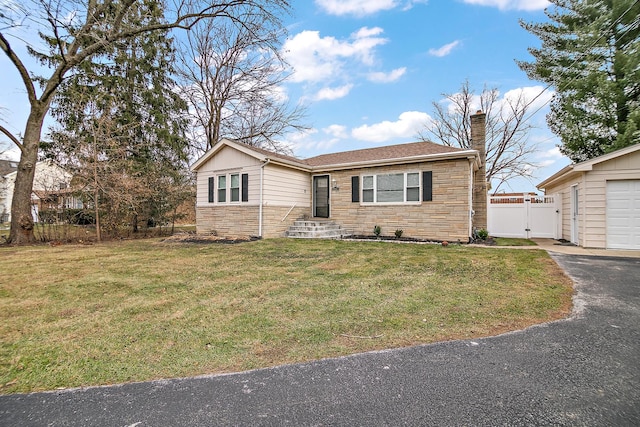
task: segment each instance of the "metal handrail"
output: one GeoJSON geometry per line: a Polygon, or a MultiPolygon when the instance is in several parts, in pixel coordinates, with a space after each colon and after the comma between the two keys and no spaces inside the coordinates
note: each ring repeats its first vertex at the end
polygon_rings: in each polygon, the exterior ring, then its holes
{"type": "Polygon", "coordinates": [[[282,219],[281,222],[284,222],[289,215],[295,207],[296,205],[296,203],[294,203],[287,213],[282,219]]]}

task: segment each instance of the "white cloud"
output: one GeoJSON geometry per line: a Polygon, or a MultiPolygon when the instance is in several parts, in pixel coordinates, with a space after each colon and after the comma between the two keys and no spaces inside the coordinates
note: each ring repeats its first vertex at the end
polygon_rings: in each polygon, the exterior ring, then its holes
{"type": "MultiPolygon", "coordinates": [[[[521,107],[527,104],[527,115],[535,113],[535,117],[540,116],[544,121],[544,115],[539,112],[545,108],[553,96],[554,92],[550,90],[546,90],[543,86],[538,85],[512,89],[499,96],[493,107],[497,111],[503,108],[510,108],[509,105],[517,106],[521,107]]],[[[481,110],[480,94],[475,94],[472,98],[470,104],[470,111],[481,110]]],[[[456,105],[446,98],[440,101],[446,104],[449,112],[456,113],[456,105]]],[[[455,97],[461,96],[457,93],[451,96],[455,97]]]]}
{"type": "Polygon", "coordinates": [[[559,147],[556,146],[550,149],[538,152],[536,157],[542,160],[536,164],[540,167],[546,167],[554,164],[559,160],[564,158],[563,154],[560,151],[559,147]]]}
{"type": "Polygon", "coordinates": [[[287,40],[283,47],[283,54],[294,70],[292,81],[297,82],[316,82],[332,80],[339,76],[349,60],[355,60],[367,65],[372,65],[375,57],[374,51],[377,46],[387,43],[387,39],[378,37],[383,31],[380,27],[371,28],[364,27],[351,35],[350,40],[339,40],[333,37],[320,37],[319,31],[304,31],[287,40]]]}
{"type": "Polygon", "coordinates": [[[552,99],[554,92],[551,90],[546,89],[542,86],[538,85],[536,86],[522,87],[507,91],[503,96],[503,100],[507,100],[513,103],[517,102],[520,96],[526,103],[530,103],[528,110],[532,112],[536,110],[544,108],[552,99]]]}
{"type": "Polygon", "coordinates": [[[362,28],[355,32],[351,34],[351,37],[355,39],[360,39],[367,38],[381,34],[384,30],[382,28],[378,27],[368,28],[370,27],[362,27],[362,28]]]}
{"type": "Polygon", "coordinates": [[[348,134],[346,126],[334,124],[327,127],[323,129],[323,132],[332,136],[335,138],[344,139],[348,138],[348,134]]]}
{"type": "Polygon", "coordinates": [[[442,57],[446,56],[450,54],[452,50],[460,44],[460,40],[456,40],[441,47],[436,49],[433,48],[428,51],[430,55],[438,57],[442,57]]]}
{"type": "Polygon", "coordinates": [[[398,0],[315,0],[315,3],[324,10],[328,14],[340,16],[345,15],[351,15],[359,17],[374,14],[379,12],[393,9],[400,6],[402,11],[407,11],[411,9],[417,4],[426,4],[429,0],[406,0],[402,1],[398,0]]]}
{"type": "Polygon", "coordinates": [[[364,16],[376,13],[380,11],[389,10],[398,6],[398,1],[394,0],[315,0],[316,4],[322,8],[326,13],[339,16],[344,15],[364,16]]]}
{"type": "Polygon", "coordinates": [[[318,130],[314,128],[291,134],[287,136],[285,144],[288,145],[297,156],[306,157],[315,155],[329,151],[331,148],[343,138],[339,133],[339,125],[332,125],[327,128],[323,129],[324,133],[329,135],[329,138],[324,138],[318,134],[318,130]],[[336,133],[337,135],[331,134],[336,133]]]}
{"type": "Polygon", "coordinates": [[[501,10],[523,10],[527,11],[542,10],[550,4],[548,0],[462,0],[466,3],[469,4],[492,7],[496,7],[501,10]]]}
{"type": "Polygon", "coordinates": [[[333,100],[342,98],[348,95],[353,86],[351,83],[346,85],[334,88],[327,87],[320,90],[315,96],[315,100],[333,100]]]}
{"type": "Polygon", "coordinates": [[[402,8],[403,11],[407,11],[413,8],[414,5],[419,4],[427,4],[428,2],[428,0],[408,0],[402,8]]]}
{"type": "Polygon", "coordinates": [[[388,73],[380,72],[375,72],[369,73],[368,78],[369,81],[377,83],[387,83],[396,81],[406,73],[406,66],[401,68],[395,69],[388,73]]]}
{"type": "Polygon", "coordinates": [[[396,122],[386,121],[371,125],[364,125],[357,128],[353,129],[351,133],[354,138],[365,141],[374,142],[384,142],[394,138],[408,138],[413,137],[431,121],[431,117],[427,113],[415,111],[409,111],[401,114],[396,122]]]}
{"type": "Polygon", "coordinates": [[[544,168],[549,167],[555,164],[558,161],[555,159],[547,159],[536,163],[536,166],[539,168],[544,168]]]}

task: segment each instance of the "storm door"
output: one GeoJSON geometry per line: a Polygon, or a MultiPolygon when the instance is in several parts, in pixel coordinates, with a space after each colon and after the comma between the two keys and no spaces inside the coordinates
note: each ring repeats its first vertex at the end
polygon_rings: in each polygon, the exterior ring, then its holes
{"type": "Polygon", "coordinates": [[[313,216],[321,218],[329,218],[329,175],[313,176],[313,216]]]}

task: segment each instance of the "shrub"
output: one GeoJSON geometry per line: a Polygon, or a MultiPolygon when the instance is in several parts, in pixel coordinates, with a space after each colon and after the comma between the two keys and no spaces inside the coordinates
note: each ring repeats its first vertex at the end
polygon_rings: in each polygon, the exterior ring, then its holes
{"type": "Polygon", "coordinates": [[[487,230],[485,229],[478,229],[476,232],[478,238],[482,240],[486,240],[488,238],[489,234],[487,230]]]}
{"type": "Polygon", "coordinates": [[[381,227],[379,225],[375,225],[374,228],[373,232],[376,237],[380,237],[381,231],[381,227]]]}
{"type": "Polygon", "coordinates": [[[395,232],[395,237],[399,239],[400,238],[402,237],[403,231],[402,229],[396,229],[395,232]]]}

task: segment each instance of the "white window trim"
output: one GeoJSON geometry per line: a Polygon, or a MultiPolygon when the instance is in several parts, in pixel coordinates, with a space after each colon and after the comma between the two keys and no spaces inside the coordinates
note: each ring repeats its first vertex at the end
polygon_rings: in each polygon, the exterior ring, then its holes
{"type": "Polygon", "coordinates": [[[224,173],[216,174],[216,182],[214,204],[221,205],[234,205],[247,204],[247,202],[242,202],[242,178],[243,172],[240,170],[235,170],[224,173]],[[232,175],[238,175],[238,201],[231,201],[232,197],[231,178],[232,175]],[[219,190],[223,189],[219,187],[220,177],[225,177],[225,202],[219,202],[219,190]]]}
{"type": "Polygon", "coordinates": [[[215,203],[222,205],[229,203],[229,194],[228,187],[229,183],[228,174],[217,174],[216,177],[215,203]],[[224,189],[225,195],[225,201],[223,202],[220,201],[220,191],[224,189]],[[225,179],[225,185],[223,189],[220,185],[220,181],[223,176],[225,179]]]}
{"type": "Polygon", "coordinates": [[[239,172],[235,172],[233,173],[229,173],[228,176],[228,182],[229,186],[228,187],[229,203],[232,204],[237,204],[241,203],[242,195],[242,185],[241,178],[242,174],[239,172]],[[238,191],[238,199],[237,201],[233,201],[233,195],[232,178],[230,178],[234,175],[237,175],[238,185],[238,187],[236,187],[238,191]]]}
{"type": "Polygon", "coordinates": [[[360,205],[365,206],[391,206],[422,205],[422,175],[419,171],[415,171],[400,172],[394,172],[370,174],[364,174],[360,175],[360,205]],[[404,201],[398,202],[377,202],[377,176],[386,175],[398,175],[403,173],[403,197],[404,201]],[[407,201],[407,174],[418,174],[418,201],[407,201]],[[374,202],[364,202],[364,177],[373,177],[373,192],[374,202]]]}

